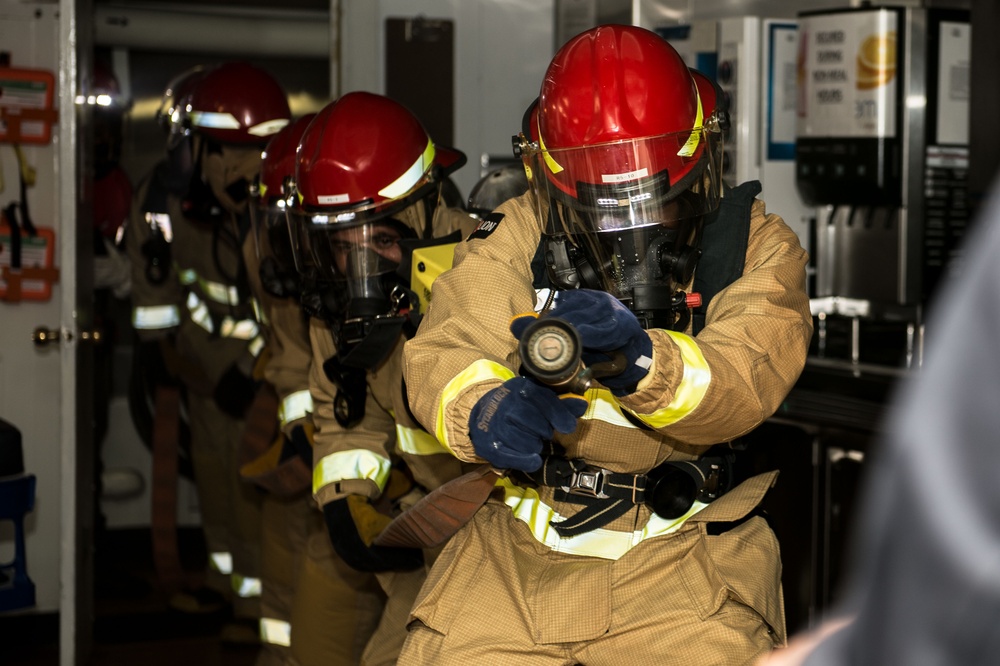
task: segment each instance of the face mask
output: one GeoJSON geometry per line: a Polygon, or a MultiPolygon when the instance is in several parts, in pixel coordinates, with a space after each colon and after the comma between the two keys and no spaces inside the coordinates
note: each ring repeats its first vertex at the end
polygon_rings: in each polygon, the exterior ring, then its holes
{"type": "Polygon", "coordinates": [[[690,313],[683,289],[691,280],[700,254],[698,233],[701,223],[699,219],[673,228],[657,225],[584,234],[557,234],[544,236],[544,255],[550,280],[561,289],[585,288],[606,291],[622,301],[647,328],[666,328],[681,330],[687,325],[690,313]]]}

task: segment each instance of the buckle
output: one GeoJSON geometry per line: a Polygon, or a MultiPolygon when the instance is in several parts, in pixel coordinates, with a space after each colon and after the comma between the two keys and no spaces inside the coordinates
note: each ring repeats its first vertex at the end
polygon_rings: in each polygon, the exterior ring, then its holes
{"type": "Polygon", "coordinates": [[[605,469],[591,466],[587,466],[581,470],[573,472],[568,486],[562,486],[562,490],[570,494],[582,495],[601,499],[610,498],[604,491],[606,476],[612,472],[605,469]]]}

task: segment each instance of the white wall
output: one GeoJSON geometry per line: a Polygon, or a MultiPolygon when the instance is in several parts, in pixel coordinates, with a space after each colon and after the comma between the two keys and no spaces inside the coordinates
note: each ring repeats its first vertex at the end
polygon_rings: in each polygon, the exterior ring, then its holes
{"type": "MultiPolygon", "coordinates": [[[[60,503],[60,357],[58,348],[35,350],[30,333],[38,326],[57,328],[60,322],[60,286],[56,285],[51,300],[44,302],[25,301],[18,304],[0,302],[0,416],[22,431],[25,469],[37,477],[36,506],[26,521],[28,572],[36,586],[37,611],[51,611],[59,608],[60,503]]],[[[52,71],[58,81],[59,53],[57,4],[25,4],[17,0],[0,0],[0,50],[10,52],[11,66],[52,71]]],[[[36,185],[28,191],[29,209],[36,226],[57,227],[57,152],[58,132],[55,128],[53,142],[45,146],[23,147],[27,161],[36,169],[36,185]]],[[[0,207],[19,200],[18,167],[11,144],[0,143],[0,164],[5,187],[0,193],[0,207]]],[[[0,562],[13,559],[12,531],[6,521],[0,524],[0,562]]]]}
{"type": "Polygon", "coordinates": [[[419,15],[431,19],[449,19],[455,21],[455,147],[466,153],[470,162],[453,176],[463,194],[467,195],[479,178],[479,156],[484,153],[512,158],[510,136],[519,132],[522,114],[537,95],[544,72],[554,52],[554,0],[342,0],[342,43],[341,94],[355,90],[385,93],[385,60],[384,19],[388,17],[415,17],[419,15]]]}

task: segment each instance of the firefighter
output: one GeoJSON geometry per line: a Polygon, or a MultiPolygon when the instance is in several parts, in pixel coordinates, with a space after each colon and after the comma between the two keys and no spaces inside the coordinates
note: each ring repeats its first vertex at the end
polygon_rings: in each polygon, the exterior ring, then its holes
{"type": "Polygon", "coordinates": [[[812,327],[805,284],[806,255],[792,231],[757,198],[759,183],[724,189],[721,179],[722,134],[726,121],[717,90],[706,77],[687,68],[676,51],[658,35],[637,27],[612,25],[593,28],[571,39],[553,58],[517,143],[529,175],[530,193],[503,204],[470,235],[452,270],[438,278],[428,315],[404,351],[404,375],[414,415],[460,460],[490,463],[497,472],[497,490],[455,535],[436,561],[415,605],[400,664],[465,664],[502,659],[519,663],[745,663],[786,640],[776,537],[755,510],[777,473],[742,474],[737,440],[773,413],[803,368],[812,327]],[[574,361],[587,372],[555,375],[574,361]]]}
{"type": "Polygon", "coordinates": [[[168,367],[183,381],[191,433],[191,450],[203,530],[210,557],[205,587],[172,598],[172,606],[198,613],[230,601],[236,621],[224,628],[223,640],[256,643],[260,610],[260,493],[239,478],[237,455],[245,411],[256,390],[251,370],[264,344],[253,312],[241,250],[250,181],[258,174],[262,146],[289,122],[290,112],[284,91],[270,74],[246,62],[227,62],[211,68],[187,71],[168,87],[162,120],[168,129],[167,156],[139,186],[127,239],[133,270],[133,323],[140,340],[158,340],[168,367]]]}
{"type": "Polygon", "coordinates": [[[250,213],[253,234],[248,234],[243,246],[252,289],[259,304],[259,314],[267,342],[262,372],[267,384],[260,391],[276,393],[277,436],[267,450],[251,450],[252,458],[241,469],[242,475],[267,491],[262,501],[262,570],[265,582],[262,592],[261,636],[263,648],[258,664],[295,664],[299,666],[355,665],[381,614],[383,598],[375,576],[350,569],[333,551],[321,514],[313,502],[311,494],[313,409],[309,386],[309,372],[312,361],[307,318],[299,302],[304,280],[296,269],[285,213],[284,182],[293,173],[297,143],[315,114],[305,115],[281,131],[268,144],[263,155],[259,177],[252,185],[250,213]]]}
{"type": "Polygon", "coordinates": [[[430,256],[450,266],[451,247],[475,225],[471,217],[442,203],[442,186],[448,174],[464,164],[464,154],[434,143],[415,116],[403,106],[381,95],[352,91],[324,108],[309,126],[300,143],[287,215],[298,247],[318,272],[310,334],[313,356],[311,380],[315,428],[313,494],[324,515],[332,545],[344,562],[361,572],[374,572],[386,593],[386,605],[379,628],[369,642],[361,664],[394,664],[404,639],[408,612],[425,575],[423,550],[372,546],[372,541],[390,519],[388,514],[407,505],[424,489],[433,488],[460,473],[460,465],[408,416],[401,376],[400,351],[419,323],[419,307],[426,287],[411,285],[411,274],[435,273],[430,256]]]}

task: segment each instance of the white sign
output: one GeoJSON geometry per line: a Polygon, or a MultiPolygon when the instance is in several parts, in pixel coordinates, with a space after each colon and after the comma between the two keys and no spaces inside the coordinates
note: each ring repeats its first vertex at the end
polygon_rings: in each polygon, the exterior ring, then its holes
{"type": "Polygon", "coordinates": [[[801,138],[842,137],[890,138],[896,136],[897,90],[898,80],[903,71],[898,55],[903,45],[897,45],[897,13],[881,9],[877,10],[804,17],[800,19],[797,70],[798,95],[797,112],[797,136],[801,138]]]}

